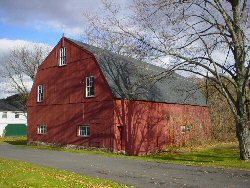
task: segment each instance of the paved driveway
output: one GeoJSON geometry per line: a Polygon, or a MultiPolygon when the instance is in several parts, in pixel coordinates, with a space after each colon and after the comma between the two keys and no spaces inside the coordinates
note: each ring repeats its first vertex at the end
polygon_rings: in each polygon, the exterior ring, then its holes
{"type": "Polygon", "coordinates": [[[209,187],[213,188],[234,187],[250,187],[250,171],[230,170],[202,167],[197,167],[181,165],[169,164],[136,160],[122,159],[124,158],[109,157],[86,154],[55,151],[31,149],[32,148],[23,148],[5,144],[0,144],[0,157],[5,158],[19,160],[29,162],[40,165],[71,171],[84,175],[102,178],[106,178],[114,181],[130,185],[134,185],[137,187],[144,187],[148,188],[157,187],[209,187]]]}

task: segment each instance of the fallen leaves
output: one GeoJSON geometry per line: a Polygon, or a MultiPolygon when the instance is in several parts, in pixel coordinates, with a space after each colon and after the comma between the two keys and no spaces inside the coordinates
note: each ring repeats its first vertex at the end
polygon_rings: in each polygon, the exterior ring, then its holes
{"type": "Polygon", "coordinates": [[[38,166],[23,162],[3,159],[0,158],[0,183],[1,187],[16,187],[20,188],[25,187],[36,188],[43,187],[48,188],[52,187],[65,188],[82,188],[80,187],[92,188],[127,187],[127,186],[122,185],[103,179],[89,177],[61,170],[59,170],[38,166]]]}

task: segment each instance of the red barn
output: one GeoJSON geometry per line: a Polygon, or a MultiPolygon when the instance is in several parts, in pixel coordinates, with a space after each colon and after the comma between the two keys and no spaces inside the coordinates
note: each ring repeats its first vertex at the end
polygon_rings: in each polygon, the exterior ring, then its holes
{"type": "Polygon", "coordinates": [[[107,50],[99,48],[67,38],[62,38],[52,51],[40,66],[28,100],[28,143],[37,142],[54,143],[54,144],[104,148],[114,152],[122,151],[130,155],[140,155],[158,151],[171,144],[181,144],[191,140],[210,137],[210,122],[208,109],[204,97],[194,84],[185,78],[175,73],[170,74],[159,80],[162,72],[166,72],[166,69],[113,53],[107,50]]]}

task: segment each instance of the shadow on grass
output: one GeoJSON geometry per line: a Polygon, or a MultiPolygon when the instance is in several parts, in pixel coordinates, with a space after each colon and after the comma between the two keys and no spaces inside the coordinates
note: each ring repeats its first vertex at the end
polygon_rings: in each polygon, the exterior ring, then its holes
{"type": "Polygon", "coordinates": [[[6,137],[0,138],[0,143],[3,142],[1,143],[5,143],[13,145],[22,145],[26,146],[27,144],[27,137],[22,136],[20,137],[6,137]]]}
{"type": "Polygon", "coordinates": [[[154,160],[169,161],[175,162],[173,161],[186,163],[184,162],[193,163],[230,163],[236,160],[239,160],[237,147],[219,147],[221,148],[216,148],[200,151],[183,153],[181,154],[173,154],[159,153],[156,155],[151,155],[150,158],[154,160]]]}
{"type": "Polygon", "coordinates": [[[3,142],[13,145],[27,145],[27,140],[8,140],[3,142]]]}

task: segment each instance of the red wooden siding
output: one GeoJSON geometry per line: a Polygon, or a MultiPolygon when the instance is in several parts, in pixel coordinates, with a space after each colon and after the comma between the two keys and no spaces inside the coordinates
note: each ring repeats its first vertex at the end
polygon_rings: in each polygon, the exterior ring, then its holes
{"type": "Polygon", "coordinates": [[[140,101],[116,100],[115,99],[114,104],[115,120],[114,118],[115,128],[115,151],[124,150],[130,155],[141,155],[157,151],[164,148],[168,145],[173,145],[171,144],[179,145],[191,139],[195,139],[195,135],[198,139],[202,137],[206,139],[210,137],[210,122],[208,108],[206,107],[186,105],[176,104],[170,104],[150,102],[140,101]],[[191,132],[181,133],[181,126],[185,125],[193,126],[191,132]],[[123,135],[119,134],[121,129],[123,129],[123,135]]]}
{"type": "Polygon", "coordinates": [[[29,123],[28,137],[29,141],[38,141],[62,144],[74,144],[97,147],[102,147],[111,148],[113,136],[112,137],[113,125],[113,106],[112,93],[103,76],[92,55],[76,46],[65,39],[64,44],[67,49],[67,65],[59,67],[59,51],[62,45],[62,41],[56,46],[40,67],[35,80],[28,102],[28,125],[29,123]],[[85,98],[85,80],[87,76],[95,76],[95,97],[91,98],[85,98]],[[90,125],[91,135],[90,137],[78,137],[77,132],[78,126],[82,124],[90,125]],[[40,103],[37,103],[37,87],[40,83],[44,85],[44,101],[40,103]],[[37,125],[46,123],[47,129],[47,133],[44,135],[37,134],[37,125]]]}

